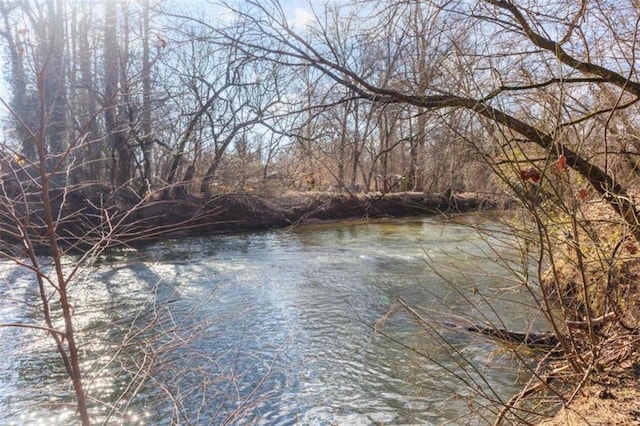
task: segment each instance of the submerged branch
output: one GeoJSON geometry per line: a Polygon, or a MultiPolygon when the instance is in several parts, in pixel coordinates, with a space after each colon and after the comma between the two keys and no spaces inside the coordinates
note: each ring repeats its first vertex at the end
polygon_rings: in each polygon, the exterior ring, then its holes
{"type": "MultiPolygon", "coordinates": [[[[475,325],[471,325],[469,326],[461,326],[466,331],[476,333],[499,340],[504,342],[520,344],[535,347],[553,348],[560,342],[554,333],[533,333],[529,332],[525,333],[509,331],[504,329],[475,325]]],[[[445,323],[445,325],[457,328],[461,327],[451,323],[445,323]]]]}
{"type": "Polygon", "coordinates": [[[420,324],[431,326],[430,322],[435,323],[450,328],[454,328],[462,331],[475,333],[508,343],[524,344],[531,347],[552,349],[558,345],[559,341],[556,335],[550,332],[542,333],[533,333],[529,332],[525,333],[511,331],[494,327],[482,326],[473,324],[469,325],[456,324],[449,321],[440,321],[432,320],[428,321],[424,318],[403,300],[399,298],[398,303],[420,324]]]}

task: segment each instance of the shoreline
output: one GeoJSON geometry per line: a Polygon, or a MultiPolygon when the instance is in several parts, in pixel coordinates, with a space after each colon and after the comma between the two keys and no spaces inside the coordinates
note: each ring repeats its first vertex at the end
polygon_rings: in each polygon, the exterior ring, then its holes
{"type": "Polygon", "coordinates": [[[291,192],[280,195],[229,194],[214,195],[210,200],[195,199],[178,200],[171,202],[161,202],[141,207],[138,220],[150,229],[165,226],[169,223],[182,228],[167,233],[168,237],[209,234],[253,230],[279,229],[299,224],[364,218],[373,219],[415,217],[488,210],[498,210],[508,206],[508,202],[497,198],[470,193],[452,194],[447,197],[440,194],[430,194],[411,192],[381,194],[377,193],[354,194],[319,192],[291,192]],[[180,208],[180,213],[176,214],[176,207],[180,208]]]}
{"type": "MultiPolygon", "coordinates": [[[[495,194],[398,192],[394,193],[351,193],[289,191],[281,193],[225,193],[206,196],[182,192],[160,191],[141,197],[128,187],[115,191],[106,185],[86,184],[50,192],[55,220],[53,225],[58,245],[65,251],[85,251],[97,246],[106,248],[187,236],[212,235],[220,233],[281,229],[299,224],[350,219],[373,219],[415,217],[482,211],[495,211],[511,208],[513,201],[495,194]]],[[[15,255],[22,252],[25,238],[39,253],[47,253],[51,248],[48,227],[41,198],[34,196],[24,200],[19,209],[0,211],[6,253],[15,255]]]]}

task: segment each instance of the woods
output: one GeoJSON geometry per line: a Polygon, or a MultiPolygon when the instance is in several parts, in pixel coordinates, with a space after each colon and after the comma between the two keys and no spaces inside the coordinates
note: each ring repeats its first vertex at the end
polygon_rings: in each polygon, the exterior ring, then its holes
{"type": "MultiPolygon", "coordinates": [[[[34,139],[40,126],[45,132],[49,162],[57,155],[61,163],[49,167],[67,171],[66,182],[78,183],[95,182],[131,187],[142,194],[179,183],[200,194],[256,189],[263,178],[277,172],[286,188],[322,190],[353,187],[376,190],[402,179],[401,188],[429,192],[482,190],[468,171],[482,160],[450,131],[429,119],[422,106],[384,106],[366,101],[354,87],[340,86],[309,64],[291,64],[283,51],[282,62],[247,51],[233,40],[255,37],[250,22],[231,26],[226,21],[201,21],[195,8],[182,16],[167,5],[105,2],[104,7],[90,6],[84,2],[44,2],[47,8],[37,8],[34,2],[14,2],[3,4],[3,40],[8,56],[6,71],[9,93],[2,97],[10,110],[4,152],[37,162],[34,139]],[[42,109],[32,106],[41,99],[42,109]]],[[[344,44],[333,49],[334,60],[352,65],[351,71],[384,85],[401,76],[390,74],[399,59],[381,58],[409,39],[386,29],[388,41],[362,39],[368,46],[366,53],[356,41],[359,16],[345,19],[337,5],[326,10],[327,27],[301,29],[308,42],[332,38],[344,44]]],[[[406,84],[424,86],[432,70],[425,69],[427,54],[425,42],[402,49],[422,49],[423,62],[403,64],[406,84]],[[411,74],[420,66],[418,82],[411,74]]],[[[415,34],[425,34],[429,15],[409,23],[415,34]]],[[[212,5],[202,13],[216,14],[224,5],[212,5]]]]}
{"type": "MultiPolygon", "coordinates": [[[[601,21],[603,6],[557,5],[565,18],[549,19],[535,14],[545,6],[539,2],[530,9],[505,2],[482,2],[472,7],[454,3],[404,2],[397,5],[367,4],[361,16],[346,3],[331,3],[316,14],[317,23],[303,28],[292,28],[278,3],[246,2],[234,10],[214,4],[202,14],[226,10],[234,19],[204,22],[195,9],[182,14],[160,4],[105,3],[104,9],[77,2],[49,2],[36,13],[31,2],[3,4],[3,39],[8,55],[6,73],[11,97],[2,97],[11,111],[5,154],[36,161],[34,137],[43,127],[50,170],[67,168],[67,182],[96,182],[135,188],[140,194],[178,183],[202,194],[257,189],[264,177],[277,172],[286,188],[324,190],[335,187],[379,190],[401,180],[400,190],[434,191],[501,191],[501,184],[489,178],[485,162],[514,161],[504,149],[531,151],[538,149],[551,163],[561,156],[634,228],[637,214],[621,174],[627,175],[635,169],[633,138],[625,141],[620,132],[633,132],[631,114],[638,91],[628,64],[632,63],[633,23],[601,21]],[[586,137],[596,143],[596,132],[606,137],[606,150],[596,158],[573,147],[586,137]],[[608,41],[619,46],[614,55],[599,52],[607,41],[590,42],[581,35],[593,28],[606,31],[608,41]],[[559,34],[558,42],[542,33],[552,26],[559,34]],[[594,22],[579,24],[591,14],[594,22]]],[[[530,163],[542,172],[538,153],[522,153],[537,160],[530,163]]],[[[614,12],[623,16],[625,7],[615,6],[614,12]]]]}
{"type": "Polygon", "coordinates": [[[637,204],[640,146],[637,59],[639,7],[635,1],[611,2],[603,0],[514,2],[509,0],[333,1],[308,6],[299,22],[290,2],[273,0],[178,5],[162,0],[88,2],[81,0],[15,0],[0,3],[0,44],[3,50],[5,91],[0,93],[4,130],[0,148],[1,171],[0,220],[4,235],[2,255],[33,270],[38,281],[45,327],[55,342],[74,385],[82,423],[90,423],[74,336],[72,309],[65,289],[77,274],[62,267],[65,254],[81,250],[80,266],[114,245],[165,233],[162,222],[176,204],[187,203],[201,216],[178,218],[181,227],[216,219],[204,207],[222,194],[241,194],[271,200],[289,191],[363,193],[418,192],[448,195],[465,192],[515,199],[523,218],[508,225],[522,239],[523,255],[534,257],[536,275],[522,280],[534,293],[575,375],[604,369],[599,360],[611,338],[591,321],[616,316],[619,333],[627,338],[638,330],[637,290],[626,281],[638,276],[634,255],[640,242],[640,211],[637,204]],[[43,274],[38,255],[43,246],[51,257],[52,274],[43,274]],[[51,311],[53,293],[60,301],[59,311],[51,311]],[[65,326],[56,328],[56,314],[65,326]],[[587,324],[576,332],[574,323],[587,324]]]}

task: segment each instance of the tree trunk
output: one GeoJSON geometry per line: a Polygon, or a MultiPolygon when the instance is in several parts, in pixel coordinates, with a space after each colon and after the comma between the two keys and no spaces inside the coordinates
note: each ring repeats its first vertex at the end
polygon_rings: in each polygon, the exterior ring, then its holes
{"type": "MultiPolygon", "coordinates": [[[[49,23],[48,52],[42,52],[48,57],[44,58],[43,80],[46,111],[49,117],[49,124],[47,130],[47,146],[50,154],[59,156],[63,151],[67,131],[66,96],[64,54],[64,23],[63,4],[62,0],[47,0],[48,17],[49,23]]],[[[50,170],[58,165],[54,162],[48,166],[50,170]]]]}
{"type": "Polygon", "coordinates": [[[25,46],[18,33],[14,34],[14,29],[10,19],[10,14],[14,8],[19,6],[0,1],[0,12],[2,16],[4,29],[1,33],[6,40],[11,64],[10,73],[8,80],[11,90],[12,96],[10,105],[15,115],[13,119],[15,123],[16,135],[21,144],[21,152],[24,157],[31,161],[35,161],[37,157],[35,141],[30,132],[37,128],[37,120],[34,115],[37,108],[33,108],[33,99],[29,99],[26,71],[24,66],[25,46]]]}
{"type": "Polygon", "coordinates": [[[201,193],[205,194],[209,194],[209,190],[210,186],[214,179],[220,160],[221,160],[223,151],[216,149],[214,157],[210,165],[202,179],[200,190],[201,193]]]}
{"type": "Polygon", "coordinates": [[[104,169],[102,145],[99,141],[99,137],[98,126],[96,121],[98,113],[98,98],[94,78],[94,67],[92,57],[92,51],[89,39],[89,31],[92,26],[92,22],[88,16],[79,21],[78,40],[78,50],[81,85],[84,95],[84,99],[80,101],[84,104],[86,123],[86,138],[85,160],[82,166],[84,179],[89,180],[101,181],[104,177],[104,169]]]}
{"type": "Polygon", "coordinates": [[[150,9],[149,0],[144,0],[143,7],[143,59],[142,69],[143,88],[142,127],[143,131],[142,140],[143,166],[143,178],[145,191],[149,191],[152,182],[153,173],[152,166],[151,150],[153,142],[153,138],[151,118],[151,92],[152,88],[151,81],[150,42],[150,9]]]}
{"type": "Polygon", "coordinates": [[[125,126],[121,125],[118,118],[119,68],[119,54],[116,34],[117,28],[117,3],[108,0],[105,4],[104,70],[105,74],[104,78],[105,82],[104,105],[105,125],[107,133],[106,139],[111,150],[112,156],[112,168],[111,179],[113,185],[120,186],[126,185],[131,180],[133,156],[129,148],[125,126]]]}

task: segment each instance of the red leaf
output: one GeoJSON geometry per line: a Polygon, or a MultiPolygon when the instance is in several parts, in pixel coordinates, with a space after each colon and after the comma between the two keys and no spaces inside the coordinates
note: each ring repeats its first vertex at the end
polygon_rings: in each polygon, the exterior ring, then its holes
{"type": "Polygon", "coordinates": [[[531,177],[531,180],[535,183],[539,182],[541,179],[541,175],[539,174],[537,170],[533,169],[533,172],[530,177],[531,177]]]}
{"type": "Polygon", "coordinates": [[[627,244],[625,247],[626,250],[632,255],[637,253],[638,252],[638,248],[635,245],[631,244],[627,244]]]}
{"type": "Polygon", "coordinates": [[[528,173],[524,170],[521,169],[519,170],[520,178],[522,181],[526,181],[528,179],[527,174],[528,173]]]}
{"type": "Polygon", "coordinates": [[[560,155],[556,163],[555,164],[558,171],[563,171],[567,170],[567,161],[565,156],[564,155],[560,155]]]}
{"type": "Polygon", "coordinates": [[[525,170],[521,170],[519,171],[521,180],[526,181],[529,179],[535,183],[539,182],[541,178],[541,176],[539,172],[533,167],[528,168],[530,169],[525,170]]]}
{"type": "Polygon", "coordinates": [[[579,192],[579,197],[581,200],[585,200],[588,196],[588,190],[586,188],[582,188],[579,192]]]}

